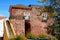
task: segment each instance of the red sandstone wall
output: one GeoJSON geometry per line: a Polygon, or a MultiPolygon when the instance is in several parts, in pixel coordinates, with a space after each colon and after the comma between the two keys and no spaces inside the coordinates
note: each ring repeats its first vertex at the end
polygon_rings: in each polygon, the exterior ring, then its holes
{"type": "Polygon", "coordinates": [[[51,19],[48,15],[49,19],[48,18],[47,22],[42,22],[42,18],[41,13],[42,11],[40,9],[40,11],[35,8],[32,8],[32,10],[28,10],[20,9],[12,9],[12,11],[10,15],[10,17],[12,21],[12,23],[14,27],[16,34],[24,34],[25,32],[25,24],[24,26],[25,20],[23,18],[23,13],[26,11],[30,12],[30,19],[31,29],[31,33],[38,35],[42,33],[47,34],[47,29],[44,28],[49,26],[47,25],[52,25],[54,21],[52,16],[51,19]],[[39,16],[38,17],[38,15],[39,15],[39,16]]]}
{"type": "Polygon", "coordinates": [[[17,35],[21,34],[25,34],[24,25],[24,20],[23,20],[11,19],[12,24],[17,35]]]}
{"type": "Polygon", "coordinates": [[[11,16],[11,20],[14,28],[17,35],[21,34],[25,34],[25,28],[24,30],[25,26],[24,25],[25,21],[23,19],[23,10],[17,9],[12,9],[12,14],[9,16],[11,16]]]}
{"type": "Polygon", "coordinates": [[[35,9],[33,8],[32,10],[30,22],[31,26],[31,33],[36,34],[34,35],[38,35],[42,33],[47,34],[47,29],[44,29],[49,26],[47,25],[52,25],[54,21],[53,17],[50,17],[50,15],[48,15],[49,19],[48,18],[47,22],[42,22],[42,15],[40,15],[41,13],[41,11],[39,15],[39,12],[35,9]],[[38,15],[40,16],[37,16],[38,15]]]}

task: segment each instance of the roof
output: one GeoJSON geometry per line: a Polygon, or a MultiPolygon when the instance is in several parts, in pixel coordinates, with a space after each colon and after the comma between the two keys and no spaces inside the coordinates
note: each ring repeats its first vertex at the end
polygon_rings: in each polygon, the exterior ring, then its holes
{"type": "Polygon", "coordinates": [[[14,9],[20,9],[31,10],[32,8],[21,4],[18,4],[14,5],[10,5],[9,11],[11,14],[11,10],[14,9]]]}
{"type": "Polygon", "coordinates": [[[27,6],[21,4],[18,4],[14,5],[10,5],[9,11],[11,14],[12,9],[20,9],[31,10],[33,8],[39,9],[44,10],[42,9],[46,6],[35,5],[31,5],[27,6]]]}
{"type": "Polygon", "coordinates": [[[29,7],[35,8],[33,7],[38,8],[44,8],[46,6],[35,5],[29,5],[29,7]]]}
{"type": "Polygon", "coordinates": [[[32,5],[26,6],[21,4],[17,4],[15,5],[10,5],[10,7],[9,11],[11,12],[12,7],[14,9],[23,9],[30,10],[34,7],[37,8],[41,8],[45,6],[36,5],[32,5]]]}
{"type": "Polygon", "coordinates": [[[30,9],[32,8],[21,4],[16,4],[18,5],[11,5],[10,8],[22,9],[30,9]]]}
{"type": "Polygon", "coordinates": [[[0,19],[2,19],[7,18],[2,15],[0,15],[0,19]]]}

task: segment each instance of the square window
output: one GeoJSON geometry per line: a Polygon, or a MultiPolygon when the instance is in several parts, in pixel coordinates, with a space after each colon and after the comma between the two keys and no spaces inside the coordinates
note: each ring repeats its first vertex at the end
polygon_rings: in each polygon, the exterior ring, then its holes
{"type": "Polygon", "coordinates": [[[26,20],[29,20],[30,18],[30,13],[28,12],[24,12],[24,17],[22,17],[26,20]]]}
{"type": "Polygon", "coordinates": [[[42,14],[42,19],[43,21],[47,20],[48,17],[46,12],[45,12],[43,13],[42,14]]]}

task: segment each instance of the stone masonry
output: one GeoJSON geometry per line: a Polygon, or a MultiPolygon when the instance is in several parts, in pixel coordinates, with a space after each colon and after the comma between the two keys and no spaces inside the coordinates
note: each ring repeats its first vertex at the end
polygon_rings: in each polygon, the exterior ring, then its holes
{"type": "Polygon", "coordinates": [[[46,22],[42,22],[42,15],[40,15],[44,12],[43,11],[44,6],[40,6],[32,5],[26,6],[19,4],[17,5],[11,5],[9,10],[10,14],[10,18],[13,25],[15,31],[17,35],[21,34],[25,34],[25,30],[26,32],[25,28],[26,26],[25,25],[24,12],[26,12],[30,13],[30,18],[28,19],[30,24],[30,33],[37,35],[41,34],[42,33],[47,34],[47,29],[45,28],[49,26],[47,25],[52,25],[54,21],[53,17],[48,13],[50,12],[47,12],[48,16],[48,20],[46,22]]]}

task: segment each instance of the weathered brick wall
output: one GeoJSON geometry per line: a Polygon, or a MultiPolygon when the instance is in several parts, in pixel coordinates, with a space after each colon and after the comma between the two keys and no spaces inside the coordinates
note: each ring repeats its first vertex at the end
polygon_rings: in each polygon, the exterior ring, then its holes
{"type": "Polygon", "coordinates": [[[47,29],[45,28],[49,26],[47,25],[52,25],[54,21],[53,17],[49,17],[52,16],[48,14],[48,18],[47,22],[42,22],[42,18],[41,11],[40,13],[37,9],[33,8],[31,12],[30,25],[31,23],[31,33],[32,33],[36,35],[43,34],[41,33],[47,34],[47,29]]]}
{"type": "Polygon", "coordinates": [[[23,19],[24,13],[26,11],[30,13],[30,19],[31,29],[31,33],[34,34],[38,35],[42,33],[47,34],[47,29],[44,28],[48,27],[48,25],[52,25],[54,21],[53,17],[50,17],[50,15],[48,15],[49,19],[48,18],[47,22],[42,22],[42,14],[41,16],[42,12],[42,8],[43,10],[42,6],[40,11],[38,8],[40,7],[35,8],[37,7],[32,7],[32,9],[31,10],[21,9],[12,9],[10,13],[10,18],[11,20],[16,33],[17,34],[24,34],[25,32],[25,19],[23,19]]]}
{"type": "Polygon", "coordinates": [[[24,20],[12,19],[11,20],[12,24],[17,35],[21,34],[25,34],[24,24],[24,20]]]}
{"type": "Polygon", "coordinates": [[[12,14],[10,16],[11,21],[15,31],[17,35],[21,34],[25,34],[25,28],[24,30],[25,26],[24,25],[25,21],[23,19],[23,10],[17,9],[12,9],[12,14]]]}

